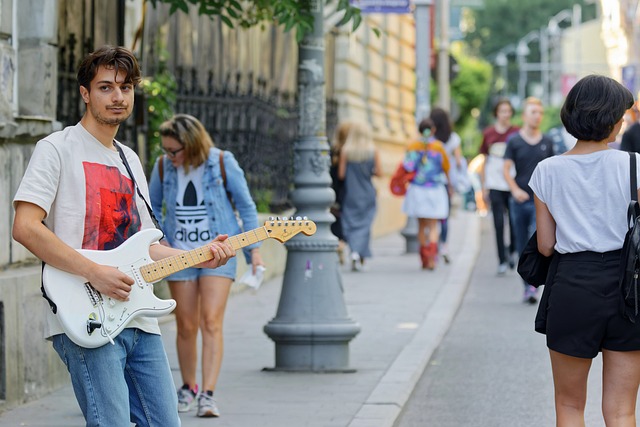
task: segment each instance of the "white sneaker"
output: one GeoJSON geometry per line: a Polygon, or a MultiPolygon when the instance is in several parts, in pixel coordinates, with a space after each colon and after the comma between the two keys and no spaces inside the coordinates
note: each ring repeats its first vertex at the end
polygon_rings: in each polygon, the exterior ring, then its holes
{"type": "Polygon", "coordinates": [[[497,275],[500,276],[502,276],[506,274],[508,268],[508,264],[506,263],[500,263],[497,270],[497,275]]]}
{"type": "Polygon", "coordinates": [[[351,255],[351,270],[354,271],[360,271],[361,269],[361,262],[360,255],[356,252],[352,252],[351,255]]]}
{"type": "Polygon", "coordinates": [[[219,417],[220,413],[216,404],[214,397],[209,395],[205,392],[201,392],[198,399],[198,404],[197,417],[219,417]]]}

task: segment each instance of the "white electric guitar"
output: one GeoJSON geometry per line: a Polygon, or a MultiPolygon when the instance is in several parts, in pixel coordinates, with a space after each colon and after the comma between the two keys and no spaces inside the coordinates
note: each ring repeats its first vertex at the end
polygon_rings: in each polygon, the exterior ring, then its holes
{"type": "MultiPolygon", "coordinates": [[[[68,337],[75,343],[86,348],[97,348],[111,341],[137,316],[159,317],[170,313],[177,305],[174,299],[162,300],[154,296],[152,284],[174,273],[196,265],[213,258],[213,254],[207,245],[155,262],[149,257],[149,246],[161,238],[163,233],[156,229],[147,229],[137,233],[115,249],[103,251],[93,250],[77,250],[84,256],[99,264],[116,267],[134,279],[128,302],[124,302],[103,296],[85,278],[59,270],[47,264],[43,271],[43,284],[47,295],[57,306],[56,315],[68,337]]],[[[234,251],[271,237],[283,243],[301,232],[308,236],[316,232],[316,223],[305,218],[279,218],[266,221],[264,226],[241,234],[229,237],[229,241],[234,251]]]]}

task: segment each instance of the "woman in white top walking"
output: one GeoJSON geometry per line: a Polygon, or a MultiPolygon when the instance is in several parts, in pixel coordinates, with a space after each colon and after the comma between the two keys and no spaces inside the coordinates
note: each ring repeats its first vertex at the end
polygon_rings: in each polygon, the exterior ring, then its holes
{"type": "Polygon", "coordinates": [[[630,196],[630,177],[629,154],[607,147],[621,129],[623,113],[633,104],[633,95],[615,80],[603,76],[591,75],[582,79],[571,89],[561,110],[561,119],[567,130],[578,140],[575,146],[565,154],[545,159],[538,164],[528,184],[534,192],[538,249],[545,256],[555,253],[536,320],[536,330],[546,334],[554,380],[557,426],[585,426],[584,413],[587,396],[587,379],[593,358],[601,352],[603,364],[602,385],[602,409],[606,426],[635,426],[636,401],[640,379],[640,320],[633,323],[622,315],[618,276],[621,250],[628,227],[626,217],[630,196]]]}

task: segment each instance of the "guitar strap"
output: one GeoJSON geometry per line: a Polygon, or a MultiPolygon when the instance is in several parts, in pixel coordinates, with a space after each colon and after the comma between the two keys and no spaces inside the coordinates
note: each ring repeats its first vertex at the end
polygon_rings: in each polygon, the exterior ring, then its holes
{"type": "MultiPolygon", "coordinates": [[[[41,275],[41,292],[43,297],[45,298],[49,305],[51,310],[55,315],[57,312],[57,305],[50,299],[46,293],[43,282],[43,275],[41,275]]],[[[46,262],[42,261],[42,272],[44,271],[45,263],[46,262]]]]}
{"type": "Polygon", "coordinates": [[[129,165],[123,150],[114,140],[113,144],[117,150],[124,165],[129,175],[133,182],[138,195],[142,199],[145,204],[147,208],[151,218],[156,228],[163,232],[163,236],[164,238],[164,233],[157,220],[153,212],[151,207],[147,201],[142,194],[137,183],[129,165]]]}

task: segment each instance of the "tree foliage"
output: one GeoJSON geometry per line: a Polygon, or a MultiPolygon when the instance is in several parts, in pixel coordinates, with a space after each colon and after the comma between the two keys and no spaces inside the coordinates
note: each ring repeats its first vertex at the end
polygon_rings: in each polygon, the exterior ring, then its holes
{"type": "Polygon", "coordinates": [[[326,3],[337,2],[336,12],[344,13],[344,18],[336,25],[341,26],[350,22],[354,31],[360,24],[362,20],[359,8],[351,6],[348,0],[150,0],[154,8],[159,3],[170,4],[170,14],[180,11],[188,13],[190,5],[197,5],[199,14],[218,17],[227,25],[233,29],[236,25],[245,29],[267,22],[271,22],[283,27],[286,32],[295,29],[298,42],[306,34],[313,30],[313,16],[310,10],[316,1],[325,1],[326,3]]]}
{"type": "Polygon", "coordinates": [[[472,111],[475,109],[480,109],[486,103],[490,90],[492,75],[491,65],[485,61],[459,53],[455,56],[459,66],[459,71],[457,76],[451,83],[451,93],[453,99],[459,107],[460,116],[455,125],[464,127],[467,121],[473,116],[472,111]]]}
{"type": "MultiPolygon", "coordinates": [[[[465,39],[475,54],[482,57],[488,57],[495,54],[502,48],[511,43],[517,44],[518,40],[531,31],[548,25],[550,18],[565,9],[571,9],[575,3],[581,4],[583,13],[582,20],[586,21],[594,16],[594,5],[586,5],[586,0],[484,0],[484,6],[471,11],[467,24],[465,39]]],[[[564,22],[562,26],[568,25],[564,22]]]]}

